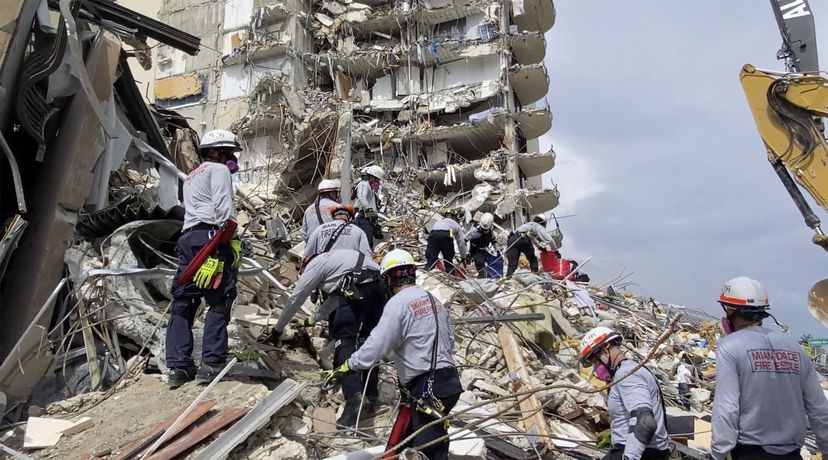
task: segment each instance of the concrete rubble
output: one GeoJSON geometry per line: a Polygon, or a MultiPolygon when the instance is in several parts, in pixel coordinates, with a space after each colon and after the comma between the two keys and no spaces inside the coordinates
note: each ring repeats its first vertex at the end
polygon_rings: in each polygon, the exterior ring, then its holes
{"type": "MultiPolygon", "coordinates": [[[[408,249],[421,259],[428,232],[445,206],[463,207],[466,224],[486,211],[496,214],[501,249],[509,230],[532,214],[548,212],[558,205],[558,189],[544,186],[541,177],[555,166],[555,151],[542,151],[537,139],[550,128],[543,35],[555,22],[553,2],[536,0],[501,2],[434,0],[387,2],[380,0],[187,1],[165,0],[159,22],[101,0],[86,2],[20,0],[1,14],[0,65],[0,131],[4,155],[0,274],[2,278],[0,394],[2,451],[21,457],[27,439],[47,439],[25,453],[36,458],[134,458],[168,431],[176,433],[151,458],[224,458],[242,459],[375,458],[382,453],[399,404],[393,365],[379,364],[382,412],[360,421],[356,434],[334,424],[344,404],[342,394],[322,390],[323,371],[332,367],[326,324],[294,331],[286,346],[274,347],[260,342],[278,318],[298,274],[302,247],[299,222],[320,178],[354,179],[365,164],[381,164],[390,176],[382,183],[382,225],[386,238],[375,247],[375,259],[395,248],[408,249]],[[164,335],[171,298],[169,288],[176,265],[174,246],[182,225],[179,180],[197,164],[197,140],[206,127],[234,128],[246,148],[236,186],[237,221],[246,248],[229,333],[234,365],[224,380],[206,390],[192,383],[170,392],[165,386],[164,335]],[[156,70],[155,105],[146,106],[126,62],[133,57],[156,70]],[[158,42],[155,54],[149,53],[147,40],[158,42]]],[[[633,357],[644,362],[661,381],[675,445],[682,458],[702,458],[709,447],[709,419],[715,371],[715,346],[722,333],[715,317],[631,293],[623,277],[601,286],[528,271],[526,260],[511,279],[461,279],[439,272],[418,271],[418,282],[450,307],[463,394],[452,413],[451,456],[456,459],[602,458],[596,442],[608,425],[604,385],[578,364],[578,341],[588,329],[602,324],[620,330],[633,357]],[[688,411],[680,407],[674,375],[680,362],[691,362],[696,379],[688,411]]],[[[199,314],[194,325],[197,363],[203,324],[199,314]]],[[[302,314],[311,315],[316,305],[306,302],[302,314]]],[[[559,247],[563,234],[550,227],[559,247]]]]}

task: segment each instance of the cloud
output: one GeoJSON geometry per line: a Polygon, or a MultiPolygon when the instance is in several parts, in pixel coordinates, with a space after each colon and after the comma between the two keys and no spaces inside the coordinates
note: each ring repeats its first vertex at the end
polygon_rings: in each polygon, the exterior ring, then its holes
{"type": "MultiPolygon", "coordinates": [[[[641,285],[635,292],[669,302],[702,308],[718,316],[717,293],[724,280],[743,274],[760,279],[776,302],[774,309],[795,333],[828,334],[805,310],[805,293],[817,279],[825,277],[826,256],[810,242],[810,232],[768,163],[738,79],[739,68],[748,61],[761,67],[781,69],[782,64],[773,59],[781,41],[769,6],[751,1],[670,3],[642,0],[634,5],[611,2],[558,2],[558,22],[547,35],[547,66],[550,76],[549,102],[556,117],[551,131],[541,138],[541,147],[554,144],[558,162],[546,180],[558,184],[562,196],[556,214],[578,214],[561,222],[565,236],[564,255],[579,260],[591,257],[587,270],[595,281],[610,281],[622,273],[635,272],[628,279],[641,285]]],[[[828,9],[815,12],[818,30],[828,31],[828,9]]]]}

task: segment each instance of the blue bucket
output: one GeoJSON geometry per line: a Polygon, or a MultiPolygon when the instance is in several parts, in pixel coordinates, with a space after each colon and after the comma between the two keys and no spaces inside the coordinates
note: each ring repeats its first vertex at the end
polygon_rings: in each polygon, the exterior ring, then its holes
{"type": "Polygon", "coordinates": [[[491,278],[498,278],[502,277],[503,273],[503,267],[504,263],[501,255],[498,251],[498,253],[494,255],[487,253],[485,255],[485,269],[486,277],[491,278]]]}

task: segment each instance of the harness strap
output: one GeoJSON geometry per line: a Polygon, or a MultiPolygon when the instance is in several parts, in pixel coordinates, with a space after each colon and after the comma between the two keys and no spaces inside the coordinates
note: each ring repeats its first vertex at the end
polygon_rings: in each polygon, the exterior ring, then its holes
{"type": "Polygon", "coordinates": [[[332,234],[330,238],[326,244],[322,252],[329,252],[346,226],[350,225],[351,222],[345,222],[339,226],[332,234]]]}

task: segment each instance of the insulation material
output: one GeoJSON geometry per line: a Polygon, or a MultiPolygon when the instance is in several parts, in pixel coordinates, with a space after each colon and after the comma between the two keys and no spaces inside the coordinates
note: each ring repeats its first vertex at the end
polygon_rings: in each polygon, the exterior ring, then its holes
{"type": "Polygon", "coordinates": [[[524,0],[513,0],[512,3],[513,15],[518,16],[525,14],[524,0]]]}
{"type": "Polygon", "coordinates": [[[480,27],[487,23],[488,23],[487,17],[481,12],[481,13],[474,14],[466,17],[463,35],[466,40],[473,40],[480,39],[480,27]]]}
{"type": "Polygon", "coordinates": [[[202,84],[201,80],[195,72],[169,77],[157,80],[154,87],[155,93],[155,97],[159,99],[181,99],[188,96],[200,94],[202,91],[202,84]]]}
{"type": "Polygon", "coordinates": [[[242,46],[248,39],[248,34],[246,30],[238,30],[227,33],[222,36],[223,43],[222,50],[225,55],[230,55],[235,50],[242,46]]]}
{"type": "Polygon", "coordinates": [[[225,31],[240,29],[245,27],[250,23],[253,12],[253,0],[227,0],[225,4],[223,27],[225,31]]]}

